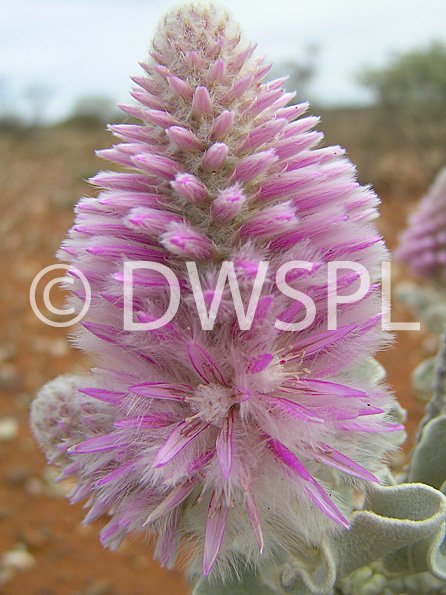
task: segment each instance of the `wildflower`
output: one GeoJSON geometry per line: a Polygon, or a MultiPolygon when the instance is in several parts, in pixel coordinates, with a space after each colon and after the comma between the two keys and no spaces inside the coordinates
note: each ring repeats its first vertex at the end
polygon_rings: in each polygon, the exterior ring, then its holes
{"type": "Polygon", "coordinates": [[[407,228],[401,236],[399,245],[395,253],[396,257],[408,264],[411,271],[420,276],[443,284],[446,278],[446,168],[443,168],[438,175],[428,192],[422,199],[416,211],[410,216],[407,228]]]}
{"type": "MultiPolygon", "coordinates": [[[[88,498],[87,524],[107,512],[112,517],[101,533],[102,544],[115,549],[130,532],[157,534],[155,556],[170,568],[182,543],[192,544],[192,567],[200,563],[202,574],[222,576],[239,563],[259,564],[262,557],[318,545],[325,534],[348,528],[355,495],[386,469],[383,456],[399,442],[401,426],[392,423],[392,396],[370,370],[369,358],[388,341],[380,326],[380,299],[376,282],[386,251],[373,223],[378,198],[370,189],[357,185],[354,168],[339,147],[318,148],[322,136],[312,130],[318,119],[303,116],[308,104],[288,105],[292,95],[282,90],[283,79],[262,83],[269,69],[244,40],[232,19],[218,9],[187,6],[167,14],[154,39],[150,59],[142,65],[146,76],[134,78],[139,106],[122,107],[142,123],[110,126],[122,142],[100,154],[127,169],[123,173],[101,172],[91,182],[102,189],[97,198],[84,198],[76,205],[77,220],[59,255],[85,274],[92,287],[92,303],[76,343],[98,360],[90,376],[43,388],[34,405],[32,418],[36,436],[53,460],[79,479],[71,498],[88,498]],[[176,317],[159,329],[132,332],[123,327],[124,263],[130,259],[165,263],[178,278],[182,297],[176,317]],[[364,264],[374,283],[360,301],[338,305],[338,329],[327,330],[327,263],[335,259],[364,264]],[[269,264],[250,328],[241,331],[229,286],[217,284],[223,260],[233,264],[242,303],[248,305],[263,261],[269,264]],[[218,298],[221,304],[211,331],[201,327],[186,262],[193,261],[207,308],[218,298]],[[295,298],[297,289],[313,298],[317,313],[311,326],[296,333],[282,328],[302,319],[306,308],[295,298]],[[295,260],[311,262],[311,270],[292,269],[287,276],[288,295],[278,290],[275,280],[279,268],[295,260]],[[70,408],[82,410],[82,424],[70,408]]],[[[170,305],[170,290],[160,272],[142,269],[134,274],[132,307],[136,319],[143,324],[160,318],[170,305]]],[[[347,294],[354,292],[359,276],[347,269],[338,273],[338,287],[347,294]]],[[[71,304],[79,311],[85,295],[76,276],[71,304]]]]}

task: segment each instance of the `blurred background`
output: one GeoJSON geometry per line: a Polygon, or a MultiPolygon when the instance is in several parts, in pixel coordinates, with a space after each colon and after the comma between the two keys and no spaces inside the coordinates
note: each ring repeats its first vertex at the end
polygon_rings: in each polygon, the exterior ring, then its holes
{"type": "MultiPolygon", "coordinates": [[[[85,181],[105,165],[93,153],[114,143],[104,125],[124,119],[115,104],[129,101],[130,75],[140,74],[137,62],[145,58],[157,22],[169,6],[164,0],[3,0],[0,20],[0,315],[2,322],[0,330],[0,593],[7,595],[136,595],[181,594],[189,592],[179,572],[168,572],[152,562],[148,544],[124,543],[114,555],[100,547],[97,532],[100,524],[81,529],[82,505],[70,506],[63,497],[71,486],[53,483],[54,471],[47,467],[28,430],[29,403],[41,385],[59,374],[80,369],[87,364],[85,357],[68,346],[69,329],[48,327],[36,317],[29,306],[29,287],[40,269],[55,263],[55,253],[73,220],[73,207],[81,196],[94,192],[85,181]]],[[[372,2],[317,0],[278,0],[260,5],[252,0],[228,0],[224,3],[241,23],[247,37],[259,43],[258,52],[274,62],[271,78],[289,74],[288,89],[297,91],[296,101],[311,99],[311,113],[322,116],[320,128],[325,134],[327,144],[341,144],[358,168],[359,182],[372,184],[382,199],[380,230],[392,250],[409,214],[446,159],[446,4],[433,0],[376,0],[372,2]]],[[[420,332],[398,332],[396,344],[379,357],[400,400],[408,410],[408,431],[414,433],[423,408],[412,392],[410,374],[416,364],[436,351],[436,341],[423,325],[420,332]]],[[[411,321],[414,317],[401,303],[393,302],[393,321],[411,321]]],[[[404,268],[394,262],[392,270],[394,286],[409,278],[404,268]]],[[[52,303],[62,308],[64,295],[56,290],[51,293],[52,303]]],[[[409,439],[404,453],[412,447],[409,439]]]]}

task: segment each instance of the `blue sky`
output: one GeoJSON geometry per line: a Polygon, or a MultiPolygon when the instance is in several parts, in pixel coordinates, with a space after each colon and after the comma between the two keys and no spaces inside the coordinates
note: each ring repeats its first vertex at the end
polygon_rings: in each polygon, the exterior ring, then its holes
{"type": "MultiPolygon", "coordinates": [[[[14,104],[16,109],[26,110],[26,102],[23,98],[25,88],[37,83],[51,88],[52,94],[48,104],[47,116],[57,119],[67,114],[77,98],[84,96],[105,95],[117,102],[127,102],[131,74],[139,74],[138,61],[144,58],[157,22],[168,7],[179,4],[156,0],[3,0],[0,18],[0,100],[14,104]]],[[[381,66],[392,53],[425,46],[433,39],[446,41],[446,3],[441,0],[314,0],[273,0],[269,3],[250,0],[227,0],[223,3],[241,23],[247,37],[258,42],[259,52],[275,62],[301,57],[310,43],[320,47],[318,59],[318,75],[312,87],[312,96],[327,105],[364,102],[370,97],[354,80],[354,74],[365,65],[381,66]]]]}

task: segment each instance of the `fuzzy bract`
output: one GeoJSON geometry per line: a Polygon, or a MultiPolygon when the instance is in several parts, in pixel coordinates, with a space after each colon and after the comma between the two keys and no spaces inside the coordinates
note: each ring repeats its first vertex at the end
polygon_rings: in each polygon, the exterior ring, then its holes
{"type": "MultiPolygon", "coordinates": [[[[318,118],[304,116],[308,104],[288,105],[293,96],[282,89],[283,79],[264,82],[269,68],[244,40],[232,19],[220,9],[187,6],[167,14],[156,34],[143,76],[134,78],[136,104],[122,109],[140,122],[110,126],[121,142],[99,153],[125,169],[102,172],[91,180],[101,190],[96,198],[82,198],[76,208],[76,221],[59,254],[71,264],[72,304],[79,312],[86,295],[78,271],[83,272],[92,289],[92,302],[75,342],[97,360],[91,374],[44,386],[33,407],[35,434],[53,461],[78,478],[72,500],[87,498],[87,523],[107,513],[111,516],[101,533],[101,543],[115,549],[130,532],[157,535],[155,554],[165,566],[172,566],[183,543],[192,567],[205,575],[224,576],[229,570],[291,552],[312,550],[326,534],[349,529],[349,514],[361,504],[361,495],[386,467],[385,454],[402,440],[392,415],[393,399],[369,360],[389,339],[381,327],[381,303],[378,281],[387,252],[373,222],[378,200],[372,189],[357,184],[354,168],[339,147],[320,147],[321,135],[313,130],[318,118]],[[328,264],[334,261],[360,263],[368,272],[372,283],[363,297],[337,305],[337,327],[328,328],[328,264]],[[144,266],[134,269],[130,288],[123,266],[133,260],[164,266],[175,275],[181,295],[175,316],[160,327],[153,323],[163,316],[173,299],[164,268],[144,266]],[[130,294],[133,322],[147,327],[125,329],[123,308],[130,294]],[[295,330],[309,312],[300,295],[305,294],[315,303],[314,321],[295,330]]],[[[337,271],[337,292],[346,297],[358,290],[358,272],[347,265],[337,271]]]]}

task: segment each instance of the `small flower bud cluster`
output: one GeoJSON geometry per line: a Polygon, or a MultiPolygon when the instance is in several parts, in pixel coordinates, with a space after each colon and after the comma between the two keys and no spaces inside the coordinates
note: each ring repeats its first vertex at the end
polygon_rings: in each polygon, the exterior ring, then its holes
{"type": "Polygon", "coordinates": [[[422,199],[416,211],[410,216],[407,228],[401,236],[399,245],[394,256],[407,263],[412,272],[421,277],[435,281],[443,286],[446,280],[446,168],[443,167],[427,194],[422,199]]]}

